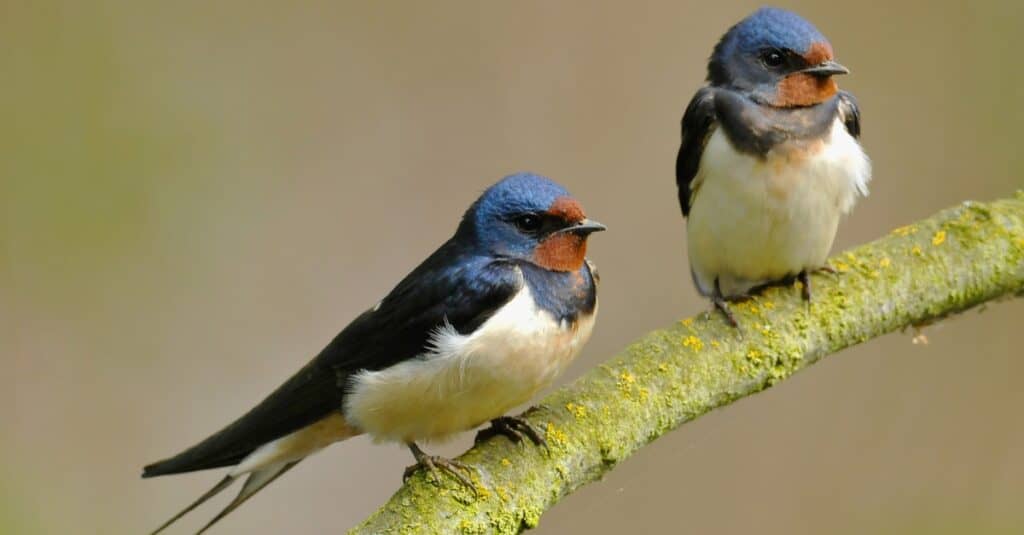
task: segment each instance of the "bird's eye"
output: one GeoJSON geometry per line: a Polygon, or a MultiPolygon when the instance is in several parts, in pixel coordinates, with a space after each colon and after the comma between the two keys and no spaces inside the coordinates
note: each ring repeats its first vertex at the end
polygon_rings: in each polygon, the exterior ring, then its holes
{"type": "Polygon", "coordinates": [[[764,51],[761,55],[761,60],[764,65],[770,68],[775,68],[783,65],[785,59],[781,51],[774,49],[764,51]]]}
{"type": "Polygon", "coordinates": [[[542,222],[540,218],[533,214],[526,214],[516,217],[513,221],[514,225],[521,231],[525,233],[536,233],[541,227],[542,222]]]}

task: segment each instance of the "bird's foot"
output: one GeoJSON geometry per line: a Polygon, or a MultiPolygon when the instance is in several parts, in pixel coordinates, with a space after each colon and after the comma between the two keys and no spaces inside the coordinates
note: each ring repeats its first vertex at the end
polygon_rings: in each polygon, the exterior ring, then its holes
{"type": "Polygon", "coordinates": [[[817,272],[822,272],[830,274],[839,274],[838,270],[832,266],[828,264],[824,264],[824,265],[820,267],[815,270],[817,272]]]}
{"type": "Polygon", "coordinates": [[[738,329],[738,324],[726,300],[721,297],[712,297],[712,302],[714,306],[724,317],[727,323],[733,327],[738,329]]]}
{"type": "Polygon", "coordinates": [[[510,416],[504,416],[491,420],[491,426],[479,432],[474,441],[478,443],[497,435],[503,435],[509,438],[512,442],[517,443],[521,442],[524,437],[529,438],[535,445],[547,447],[546,441],[540,434],[536,428],[523,418],[510,416]]]}
{"type": "Polygon", "coordinates": [[[445,471],[476,494],[476,486],[467,475],[472,475],[472,468],[464,463],[443,457],[425,454],[415,443],[408,443],[409,447],[416,460],[416,464],[407,467],[403,474],[403,483],[420,468],[427,470],[434,484],[439,486],[441,482],[440,471],[445,471]]]}
{"type": "Polygon", "coordinates": [[[811,287],[810,278],[808,274],[807,270],[803,270],[797,275],[797,279],[802,285],[801,293],[804,300],[809,302],[811,299],[811,287]]]}
{"type": "Polygon", "coordinates": [[[723,296],[720,288],[719,279],[716,277],[714,281],[714,290],[711,297],[711,300],[715,308],[723,314],[728,324],[737,329],[739,326],[731,310],[728,305],[726,298],[723,296]]]}

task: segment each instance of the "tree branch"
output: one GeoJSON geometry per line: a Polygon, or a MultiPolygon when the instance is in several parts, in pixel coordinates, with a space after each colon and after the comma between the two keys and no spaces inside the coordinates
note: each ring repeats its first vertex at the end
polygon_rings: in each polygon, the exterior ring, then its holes
{"type": "Polygon", "coordinates": [[[542,513],[579,487],[596,479],[643,446],[667,432],[711,410],[774,385],[822,357],[897,329],[921,326],[1002,296],[1024,295],[1024,191],[1014,197],[987,204],[967,202],[918,223],[897,229],[882,239],[835,256],[830,264],[839,273],[813,275],[814,299],[808,306],[794,287],[777,287],[734,307],[740,330],[726,326],[719,315],[702,314],[641,337],[619,355],[544,399],[539,407],[526,412],[529,422],[546,431],[548,450],[495,437],[478,445],[459,458],[476,469],[477,496],[445,478],[440,489],[417,473],[385,505],[350,533],[514,533],[536,526],[542,513]]]}

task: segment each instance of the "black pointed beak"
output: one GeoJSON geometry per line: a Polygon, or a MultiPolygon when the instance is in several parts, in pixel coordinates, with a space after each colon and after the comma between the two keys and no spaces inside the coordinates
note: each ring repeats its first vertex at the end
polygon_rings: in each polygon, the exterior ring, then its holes
{"type": "Polygon", "coordinates": [[[850,70],[835,61],[829,60],[807,68],[802,70],[801,72],[817,76],[824,77],[835,75],[840,75],[849,74],[850,70]]]}
{"type": "Polygon", "coordinates": [[[594,232],[598,232],[606,230],[606,226],[590,219],[584,219],[574,224],[559,230],[560,233],[572,233],[584,236],[586,236],[594,232]]]}

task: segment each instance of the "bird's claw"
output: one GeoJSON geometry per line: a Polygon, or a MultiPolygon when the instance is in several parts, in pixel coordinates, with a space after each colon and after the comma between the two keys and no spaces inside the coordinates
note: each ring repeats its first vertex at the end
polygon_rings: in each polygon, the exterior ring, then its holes
{"type": "Polygon", "coordinates": [[[713,298],[712,302],[715,308],[722,313],[727,323],[731,326],[735,328],[739,327],[738,323],[734,316],[725,299],[719,298],[713,298]]]}
{"type": "Polygon", "coordinates": [[[479,431],[474,442],[478,443],[497,435],[503,435],[509,438],[512,442],[517,443],[521,442],[524,437],[529,438],[535,445],[540,446],[547,447],[546,440],[543,438],[535,427],[523,418],[508,416],[503,416],[492,420],[489,428],[479,431]]]}
{"type": "Polygon", "coordinates": [[[426,470],[432,482],[440,487],[441,481],[440,472],[443,470],[460,482],[465,487],[477,494],[476,485],[469,479],[473,471],[472,467],[455,460],[433,455],[428,455],[417,447],[411,445],[410,447],[416,459],[416,464],[406,467],[403,473],[403,483],[407,481],[416,471],[422,468],[426,470]]]}
{"type": "Polygon", "coordinates": [[[716,277],[714,281],[714,289],[711,300],[715,308],[721,312],[728,324],[737,329],[739,326],[726,300],[723,296],[720,288],[719,279],[716,277]]]}
{"type": "Polygon", "coordinates": [[[465,475],[460,470],[468,474],[472,474],[472,468],[458,461],[453,460],[438,456],[432,456],[428,455],[420,459],[417,463],[406,468],[403,474],[403,482],[407,481],[418,469],[423,468],[427,471],[432,482],[436,485],[441,485],[441,479],[440,472],[443,470],[452,476],[464,486],[476,493],[476,485],[465,475]]]}

